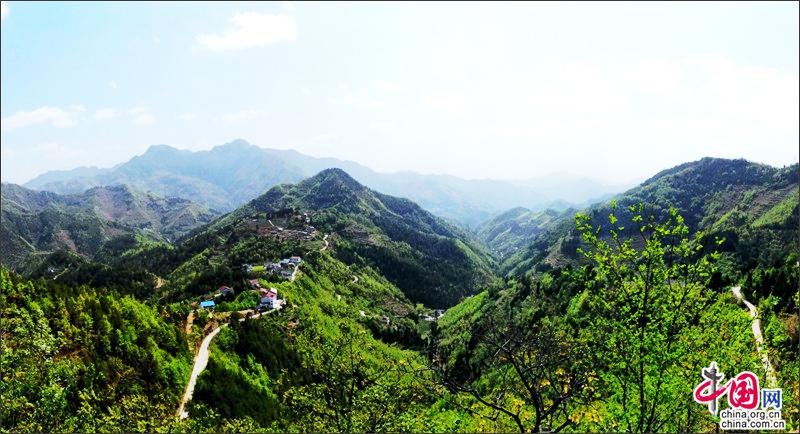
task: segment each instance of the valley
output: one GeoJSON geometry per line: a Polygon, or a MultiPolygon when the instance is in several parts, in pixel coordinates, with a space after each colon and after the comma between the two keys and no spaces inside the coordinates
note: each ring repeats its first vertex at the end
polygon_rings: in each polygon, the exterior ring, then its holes
{"type": "Polygon", "coordinates": [[[800,46],[800,2],[262,2],[48,2],[0,0],[0,433],[636,433],[800,432],[800,46]]]}
{"type": "MultiPolygon", "coordinates": [[[[341,169],[326,169],[297,183],[274,186],[220,217],[189,201],[160,198],[125,187],[98,187],[88,194],[64,196],[3,184],[3,239],[24,241],[34,247],[4,258],[3,285],[4,326],[26,331],[2,343],[18,357],[3,362],[27,373],[25,379],[6,380],[6,396],[20,403],[3,411],[15,426],[49,430],[124,429],[326,431],[469,431],[610,430],[641,422],[649,429],[702,430],[713,426],[681,392],[696,376],[680,367],[704,364],[709,357],[729,370],[749,369],[787,390],[796,385],[797,305],[797,165],[782,170],[739,160],[705,159],[665,171],[635,188],[579,211],[511,209],[474,230],[451,223],[406,200],[367,188],[341,169]],[[619,366],[620,349],[603,346],[604,336],[614,336],[626,356],[665,367],[663,389],[636,401],[624,392],[640,381],[619,366]],[[671,275],[668,281],[648,280],[649,298],[621,297],[614,287],[640,294],[640,279],[611,262],[624,259],[638,264],[654,253],[666,259],[651,266],[652,276],[671,275]],[[51,420],[24,414],[25,405],[44,402],[25,385],[61,388],[64,405],[51,420]],[[70,222],[87,214],[105,230],[91,245],[47,242],[65,231],[75,241],[81,228],[70,222]],[[644,327],[653,352],[640,353],[638,338],[625,332],[644,305],[659,307],[646,316],[654,324],[681,324],[675,328],[644,327]],[[32,238],[21,219],[46,222],[48,209],[59,209],[60,225],[38,225],[39,238],[32,238]],[[616,405],[648,407],[654,416],[637,420],[616,405]],[[144,396],[159,396],[143,415],[140,403],[144,396]],[[694,415],[689,421],[671,417],[677,410],[694,415]],[[32,348],[24,336],[47,344],[32,348]],[[73,369],[65,378],[52,376],[63,369],[73,369]],[[187,213],[199,218],[171,223],[187,213]],[[37,377],[22,364],[47,374],[37,377]]],[[[792,407],[799,397],[787,393],[785,405],[792,407]]],[[[794,425],[798,414],[787,411],[785,418],[794,425]]]]}

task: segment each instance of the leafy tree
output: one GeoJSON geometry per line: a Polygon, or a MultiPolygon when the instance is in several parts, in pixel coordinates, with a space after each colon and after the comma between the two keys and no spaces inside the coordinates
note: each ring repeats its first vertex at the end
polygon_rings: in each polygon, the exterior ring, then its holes
{"type": "MultiPolygon", "coordinates": [[[[345,329],[341,335],[333,339],[327,339],[318,335],[305,336],[310,340],[303,355],[303,369],[311,373],[311,381],[288,389],[286,396],[287,406],[303,431],[313,431],[364,432],[393,431],[398,430],[396,417],[407,409],[410,404],[416,404],[421,398],[415,395],[413,382],[403,376],[404,372],[399,367],[377,357],[378,353],[360,329],[345,329]]],[[[401,360],[400,365],[409,363],[401,360]]]]}
{"type": "Polygon", "coordinates": [[[615,202],[608,218],[611,228],[603,235],[599,227],[593,227],[588,216],[579,214],[576,218],[576,225],[589,249],[580,251],[594,266],[596,284],[591,303],[592,315],[584,334],[598,358],[615,406],[608,406],[612,419],[619,425],[606,428],[640,432],[649,432],[680,428],[668,425],[679,405],[690,398],[689,394],[679,398],[672,393],[673,382],[685,372],[680,360],[696,345],[687,336],[700,319],[705,308],[711,304],[713,293],[705,287],[714,270],[713,261],[718,254],[703,255],[702,232],[689,237],[689,229],[675,208],[670,210],[668,219],[662,223],[657,222],[654,214],[648,213],[643,204],[628,207],[640,237],[624,239],[618,234],[626,228],[618,226],[615,202]]]}

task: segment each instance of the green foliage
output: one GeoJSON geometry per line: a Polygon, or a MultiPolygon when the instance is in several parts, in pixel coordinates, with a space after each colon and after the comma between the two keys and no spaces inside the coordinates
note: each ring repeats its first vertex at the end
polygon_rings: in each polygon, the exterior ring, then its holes
{"type": "Polygon", "coordinates": [[[552,223],[568,215],[569,211],[560,213],[550,209],[540,212],[536,212],[523,208],[515,208],[501,214],[482,224],[477,229],[478,237],[503,259],[508,258],[520,249],[524,249],[534,240],[536,236],[548,229],[552,223]]]}
{"type": "MultiPolygon", "coordinates": [[[[684,419],[675,416],[701,412],[691,398],[692,375],[697,375],[697,364],[686,364],[687,359],[706,352],[718,333],[720,316],[709,316],[708,309],[714,302],[715,294],[706,287],[714,271],[713,261],[718,258],[718,254],[703,255],[703,235],[700,231],[690,238],[689,228],[675,209],[670,210],[668,219],[662,223],[642,205],[630,207],[631,219],[640,235],[636,248],[632,238],[621,238],[616,213],[616,204],[612,203],[612,211],[609,215],[609,241],[600,238],[601,228],[592,226],[589,216],[577,215],[576,224],[589,250],[580,250],[593,264],[596,285],[591,294],[589,324],[582,332],[602,367],[600,376],[608,390],[609,400],[603,408],[608,417],[595,427],[600,430],[618,430],[642,432],[661,431],[693,431],[704,426],[694,424],[692,416],[684,419]],[[714,325],[708,324],[710,318],[715,318],[714,325]]],[[[721,358],[717,355],[705,361],[698,360],[694,363],[720,362],[721,358]]],[[[741,354],[752,354],[751,346],[743,345],[741,354]]],[[[753,368],[753,360],[749,360],[747,368],[753,368]]]]}
{"type": "Polygon", "coordinates": [[[121,296],[113,291],[84,287],[69,287],[46,281],[30,282],[3,269],[0,273],[3,335],[0,368],[4,374],[0,386],[3,404],[0,419],[3,429],[23,431],[152,430],[153,424],[170,418],[189,372],[190,356],[184,339],[178,328],[164,322],[160,313],[128,296],[121,296]]]}
{"type": "Polygon", "coordinates": [[[432,403],[434,399],[407,370],[420,366],[419,356],[412,352],[388,345],[375,337],[384,335],[407,336],[397,342],[416,342],[407,335],[415,330],[412,326],[404,333],[405,322],[414,310],[399,290],[370,269],[361,270],[355,283],[352,271],[339,261],[325,254],[309,257],[297,281],[278,284],[279,294],[287,300],[289,306],[277,312],[264,315],[261,319],[233,323],[213,340],[209,367],[200,377],[190,409],[191,418],[202,417],[207,408],[212,408],[224,420],[233,418],[252,420],[257,427],[281,431],[406,431],[412,426],[422,426],[418,419],[426,403],[432,403]],[[388,317],[391,324],[372,329],[372,318],[388,317]]]}
{"type": "Polygon", "coordinates": [[[368,189],[339,169],[328,169],[295,185],[275,187],[218,223],[218,228],[229,226],[243,219],[256,217],[260,214],[289,209],[309,211],[313,224],[326,233],[335,234],[335,255],[347,263],[373,267],[397,286],[411,299],[435,307],[444,307],[452,305],[492,279],[491,258],[468,234],[432,215],[408,200],[381,194],[368,189]]]}
{"type": "MultiPolygon", "coordinates": [[[[705,158],[696,162],[686,163],[659,173],[639,186],[617,196],[616,201],[622,208],[647,202],[651,213],[663,220],[669,217],[669,208],[675,208],[684,217],[687,225],[705,232],[711,241],[717,237],[726,241],[717,248],[721,253],[729,253],[735,263],[734,269],[740,276],[745,275],[757,266],[776,267],[790,253],[796,253],[800,240],[797,223],[800,219],[800,208],[797,203],[800,174],[797,164],[780,169],[743,160],[705,158]]],[[[518,253],[504,262],[502,271],[510,271],[519,276],[535,267],[539,271],[546,271],[547,267],[563,267],[569,264],[576,265],[586,260],[575,252],[582,242],[580,234],[572,221],[572,214],[568,213],[548,225],[545,230],[536,234],[526,251],[518,253]]],[[[591,219],[592,225],[603,227],[600,237],[608,237],[608,229],[612,228],[607,219],[612,207],[610,201],[594,205],[583,212],[591,219]]],[[[618,230],[620,238],[639,238],[634,225],[627,215],[619,215],[618,230]]],[[[734,283],[738,277],[729,273],[718,285],[734,283]]]]}
{"type": "Polygon", "coordinates": [[[124,185],[97,187],[80,194],[63,196],[48,192],[33,191],[13,184],[2,184],[2,208],[0,237],[3,245],[0,258],[4,265],[16,268],[21,266],[26,256],[35,252],[50,252],[61,249],[68,250],[89,257],[97,257],[102,261],[156,240],[173,240],[196,227],[209,222],[217,214],[187,200],[170,198],[166,199],[150,194],[138,192],[124,185]]]}

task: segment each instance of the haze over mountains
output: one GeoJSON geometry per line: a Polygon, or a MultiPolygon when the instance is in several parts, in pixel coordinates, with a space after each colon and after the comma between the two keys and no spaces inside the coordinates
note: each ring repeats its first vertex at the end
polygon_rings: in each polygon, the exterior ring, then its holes
{"type": "Polygon", "coordinates": [[[505,181],[481,179],[467,180],[447,175],[423,175],[412,172],[380,173],[354,162],[308,156],[292,150],[279,150],[260,148],[241,139],[205,151],[193,152],[162,145],[152,146],[143,154],[111,168],[79,168],[71,170],[47,172],[26,183],[25,187],[65,194],[82,192],[94,186],[124,184],[161,195],[185,198],[222,211],[230,211],[277,184],[298,182],[328,168],[341,168],[359,182],[377,191],[410,199],[437,215],[473,227],[494,215],[518,206],[539,210],[550,208],[563,209],[570,205],[585,205],[623,190],[629,186],[607,186],[592,180],[556,176],[519,181],[505,181]]]}
{"type": "MultiPolygon", "coordinates": [[[[576,272],[576,266],[593,266],[576,252],[583,243],[574,223],[577,210],[589,215],[593,224],[605,227],[613,210],[610,199],[563,211],[513,208],[480,225],[474,233],[433,215],[414,202],[368,188],[339,168],[328,168],[298,182],[273,185],[222,217],[186,199],[167,199],[126,186],[94,187],[83,193],[60,195],[4,183],[2,218],[3,261],[25,277],[3,271],[0,297],[24,295],[35,302],[15,302],[24,309],[6,311],[15,321],[39,315],[63,344],[54,354],[77,365],[97,366],[105,375],[96,387],[116,394],[97,393],[106,401],[95,405],[102,411],[144,389],[156,407],[153,425],[174,423],[175,408],[192,370],[192,353],[202,339],[213,339],[208,364],[198,377],[187,420],[212,426],[230,420],[249,420],[251,432],[262,426],[320,432],[332,424],[312,420],[298,403],[325,403],[325,395],[307,393],[320,387],[336,388],[361,374],[347,370],[333,381],[324,376],[330,360],[373,360],[376,367],[410,366],[417,372],[432,367],[427,356],[437,355],[453,375],[437,381],[460,381],[498,390],[497,373],[516,372],[506,365],[497,370],[486,363],[508,363],[487,346],[507,342],[508,335],[483,334],[486,330],[543,333],[544,327],[563,327],[557,364],[566,371],[578,365],[566,357],[608,338],[593,306],[599,306],[590,272],[576,272]],[[275,288],[287,304],[278,314],[253,313],[260,299],[252,281],[275,288]],[[303,259],[296,279],[271,275],[262,264],[297,255],[303,259]],[[117,385],[114,375],[121,367],[134,375],[135,389],[117,385]],[[196,305],[201,301],[215,301],[213,317],[196,305]],[[212,405],[223,422],[202,420],[212,405]],[[74,359],[64,356],[78,348],[89,348],[74,359]],[[222,295],[220,285],[232,288],[233,294],[222,295]],[[441,318],[432,309],[447,308],[441,318]]],[[[708,307],[697,311],[708,328],[679,341],[688,355],[718,344],[731,351],[731,358],[758,367],[758,352],[752,344],[750,317],[732,299],[726,287],[741,281],[747,296],[775,307],[765,311],[771,354],[783,385],[796,385],[796,317],[795,312],[800,175],[797,164],[782,169],[742,160],[706,158],[662,171],[641,185],[614,196],[622,240],[640,237],[626,209],[641,202],[661,222],[675,206],[692,230],[705,230],[705,246],[722,237],[718,266],[708,278],[708,307]],[[717,338],[721,323],[731,339],[717,338]]],[[[386,431],[416,431],[441,418],[442,394],[459,394],[451,389],[417,390],[418,378],[411,374],[402,384],[354,386],[355,393],[364,393],[363,420],[374,420],[369,406],[392,401],[386,420],[419,420],[414,425],[387,425],[386,431]]],[[[173,153],[204,156],[159,146],[124,167],[131,183],[176,186],[160,180],[181,178],[177,168],[166,174],[152,166],[181,166],[173,153]]],[[[470,415],[453,407],[440,431],[458,431],[470,415]]],[[[114,170],[84,170],[88,179],[110,177],[114,170]]],[[[182,184],[195,194],[204,193],[191,177],[182,184]]],[[[566,389],[537,382],[557,397],[566,389]]],[[[71,180],[52,173],[50,182],[69,184],[71,180]]],[[[89,385],[81,369],[71,382],[89,385]]],[[[14,334],[15,346],[21,347],[31,340],[14,334]]],[[[19,402],[40,402],[38,395],[31,393],[19,402]]],[[[38,384],[56,377],[28,375],[38,384]]],[[[21,405],[11,410],[24,422],[21,405]]],[[[375,379],[390,378],[375,368],[375,379]]],[[[63,407],[64,418],[78,411],[63,407]]],[[[337,410],[344,405],[335,400],[328,405],[337,410]]],[[[32,355],[20,369],[34,365],[32,355]]],[[[79,402],[77,391],[68,399],[79,402]]],[[[537,355],[553,350],[547,345],[537,355]]]]}

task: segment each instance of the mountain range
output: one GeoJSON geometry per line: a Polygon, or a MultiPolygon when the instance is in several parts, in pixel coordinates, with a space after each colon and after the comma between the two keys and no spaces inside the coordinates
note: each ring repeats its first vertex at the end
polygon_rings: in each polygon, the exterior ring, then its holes
{"type": "Polygon", "coordinates": [[[245,219],[289,209],[307,211],[312,223],[320,230],[329,235],[336,246],[333,253],[347,263],[360,263],[371,266],[402,290],[410,299],[436,307],[452,306],[465,296],[472,294],[473,289],[489,283],[494,276],[493,259],[479,241],[467,232],[426,211],[412,201],[380,193],[365,187],[341,169],[325,169],[318,174],[296,184],[276,186],[217,222],[212,227],[225,227],[245,219]]]}
{"type": "Polygon", "coordinates": [[[240,139],[205,151],[192,152],[163,145],[152,146],[143,154],[111,168],[78,168],[73,170],[46,172],[23,185],[29,188],[65,194],[79,193],[96,186],[123,184],[164,196],[185,198],[224,212],[231,211],[275,185],[298,182],[328,168],[341,168],[359,182],[377,191],[410,199],[439,216],[472,227],[512,207],[522,206],[537,210],[548,208],[564,209],[570,205],[585,205],[623,190],[627,186],[607,186],[590,179],[578,179],[562,176],[541,177],[524,181],[502,181],[485,179],[467,180],[447,175],[424,175],[411,172],[379,173],[357,163],[330,158],[316,158],[291,150],[280,150],[260,148],[240,139]]]}
{"type": "Polygon", "coordinates": [[[124,236],[130,236],[159,241],[172,241],[198,226],[209,222],[219,214],[186,199],[160,197],[150,193],[142,193],[124,185],[94,187],[82,193],[63,195],[45,191],[35,191],[13,184],[2,184],[2,230],[0,234],[2,241],[2,263],[17,268],[30,253],[47,253],[61,248],[91,258],[109,241],[124,236]]]}
{"type": "MultiPolygon", "coordinates": [[[[593,388],[582,395],[601,410],[597,416],[560,416],[559,426],[592,432],[611,429],[596,422],[615,417],[627,398],[626,389],[610,381],[610,361],[621,367],[640,352],[632,331],[637,316],[677,314],[687,322],[672,346],[660,338],[646,341],[682,364],[665,371],[652,362],[653,376],[669,372],[664,402],[684,400],[692,415],[675,417],[673,408],[663,405],[660,416],[672,431],[707,432],[715,425],[684,391],[686,380],[707,357],[762,374],[762,350],[767,349],[781,385],[797,390],[797,261],[800,179],[797,164],[781,169],[742,160],[706,158],[662,171],[639,186],[576,211],[512,208],[470,231],[433,214],[411,200],[375,191],[339,168],[327,168],[300,181],[269,186],[223,216],[185,199],[165,199],[130,186],[93,187],[82,193],[63,195],[2,184],[1,317],[14,332],[2,341],[22,375],[5,378],[10,398],[2,425],[26,431],[135,431],[152,426],[164,431],[330,431],[409,432],[430,429],[443,432],[542,431],[540,422],[508,419],[486,425],[481,399],[515,414],[536,414],[542,395],[551,403],[587,384],[585,378],[602,378],[602,396],[593,388]],[[678,297],[670,284],[656,282],[657,290],[627,280],[624,289],[640,291],[635,307],[624,297],[596,277],[599,268],[576,253],[582,242],[574,221],[577,212],[587,215],[592,225],[609,228],[609,213],[619,216],[614,225],[624,239],[640,237],[627,207],[641,203],[661,223],[674,207],[689,227],[688,245],[699,241],[723,252],[709,255],[716,266],[678,297]],[[730,292],[735,284],[756,304],[764,332],[763,346],[754,345],[752,319],[730,292]],[[272,288],[284,303],[282,309],[262,309],[264,288],[272,288]],[[60,391],[64,404],[51,406],[40,390],[60,391]],[[689,297],[694,304],[682,310],[664,302],[689,297]],[[189,402],[181,399],[188,384],[197,384],[189,402]],[[534,394],[516,398],[524,384],[533,385],[534,394]],[[188,409],[188,419],[175,419],[176,407],[188,409]],[[649,312],[637,303],[658,306],[649,312]],[[47,418],[30,409],[46,409],[47,418]]],[[[577,400],[564,414],[579,415],[586,401],[577,400]]],[[[649,337],[662,332],[665,321],[648,326],[649,337]]],[[[88,170],[90,176],[106,176],[111,172],[88,170]]],[[[176,164],[165,156],[155,162],[176,164]]]]}
{"type": "MultiPolygon", "coordinates": [[[[741,159],[704,158],[662,171],[636,187],[613,197],[619,209],[616,214],[619,221],[616,225],[624,228],[621,236],[634,236],[637,226],[631,222],[627,207],[643,203],[660,221],[666,218],[670,207],[674,207],[693,231],[704,231],[709,238],[718,237],[725,240],[721,251],[731,252],[736,263],[732,268],[750,269],[760,263],[763,267],[782,261],[785,252],[797,247],[799,241],[797,228],[800,221],[800,208],[798,204],[800,177],[797,163],[787,167],[778,168],[741,159]]],[[[516,243],[529,245],[503,261],[502,270],[524,272],[537,264],[544,267],[560,267],[580,260],[576,251],[581,242],[574,221],[574,211],[550,220],[546,228],[524,231],[516,243]]],[[[608,228],[613,203],[609,200],[596,203],[580,212],[590,216],[593,225],[608,228]]],[[[499,221],[494,221],[492,226],[513,225],[514,214],[507,214],[499,221]]]]}

